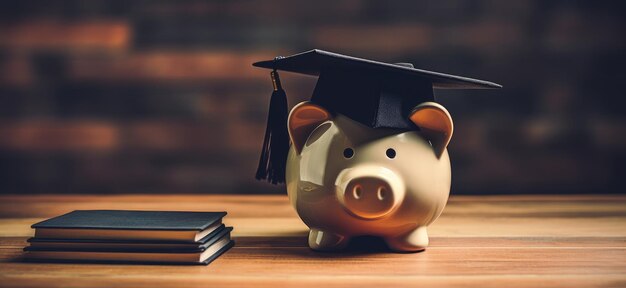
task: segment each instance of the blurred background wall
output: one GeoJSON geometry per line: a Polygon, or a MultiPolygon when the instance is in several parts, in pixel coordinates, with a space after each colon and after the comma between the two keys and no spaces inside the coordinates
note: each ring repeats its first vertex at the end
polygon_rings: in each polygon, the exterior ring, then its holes
{"type": "MultiPolygon", "coordinates": [[[[489,91],[437,91],[438,100],[451,111],[456,127],[450,151],[453,162],[453,194],[518,193],[622,193],[626,155],[625,94],[622,84],[626,82],[626,5],[624,1],[348,1],[197,1],[87,0],[41,1],[2,1],[0,5],[0,193],[284,193],[284,188],[253,180],[264,130],[271,87],[268,72],[251,68],[252,62],[317,48],[389,62],[411,62],[420,68],[484,79],[503,84],[505,89],[489,91]]],[[[316,79],[285,74],[281,74],[292,106],[310,96],[316,79]]]]}

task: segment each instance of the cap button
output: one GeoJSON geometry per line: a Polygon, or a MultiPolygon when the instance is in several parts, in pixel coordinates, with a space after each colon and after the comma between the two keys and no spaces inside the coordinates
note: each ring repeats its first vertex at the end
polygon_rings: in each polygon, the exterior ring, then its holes
{"type": "Polygon", "coordinates": [[[394,65],[401,66],[409,68],[414,68],[414,65],[412,63],[408,63],[402,62],[400,63],[394,63],[394,65]]]}

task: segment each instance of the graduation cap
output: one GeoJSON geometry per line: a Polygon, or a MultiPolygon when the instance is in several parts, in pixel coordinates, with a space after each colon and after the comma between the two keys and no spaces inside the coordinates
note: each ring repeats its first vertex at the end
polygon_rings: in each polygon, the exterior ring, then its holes
{"type": "Polygon", "coordinates": [[[433,89],[478,89],[501,88],[501,85],[487,81],[417,69],[408,63],[399,63],[393,64],[364,59],[316,49],[286,57],[277,57],[273,60],[255,62],[253,66],[272,69],[271,76],[274,88],[270,104],[270,109],[264,142],[256,177],[258,179],[265,179],[275,184],[284,182],[286,161],[289,148],[289,138],[287,128],[288,111],[286,96],[281,84],[277,70],[280,70],[319,77],[310,101],[321,106],[333,113],[339,113],[371,128],[418,129],[409,119],[409,114],[413,108],[421,103],[434,100],[433,89]]]}

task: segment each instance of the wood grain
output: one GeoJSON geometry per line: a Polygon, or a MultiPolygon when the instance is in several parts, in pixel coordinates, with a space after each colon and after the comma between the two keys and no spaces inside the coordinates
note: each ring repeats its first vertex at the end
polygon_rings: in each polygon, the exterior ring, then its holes
{"type": "Polygon", "coordinates": [[[216,285],[240,286],[357,287],[375,286],[396,287],[438,286],[443,287],[575,287],[625,287],[626,280],[626,196],[488,196],[452,197],[442,217],[431,226],[431,246],[425,252],[412,254],[389,253],[379,241],[368,238],[357,240],[348,251],[341,253],[316,253],[306,247],[306,227],[299,219],[284,196],[169,195],[157,196],[135,195],[100,196],[59,195],[21,196],[0,196],[0,287],[180,287],[216,285]],[[229,213],[224,222],[235,227],[233,234],[238,245],[209,266],[66,264],[36,264],[20,262],[21,249],[32,232],[29,226],[36,221],[76,209],[105,209],[168,210],[225,210],[229,213]]]}

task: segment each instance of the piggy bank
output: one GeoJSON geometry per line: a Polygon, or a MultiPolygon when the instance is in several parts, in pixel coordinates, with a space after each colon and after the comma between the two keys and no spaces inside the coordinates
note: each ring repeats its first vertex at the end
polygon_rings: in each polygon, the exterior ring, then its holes
{"type": "Polygon", "coordinates": [[[334,114],[311,102],[303,102],[293,107],[288,118],[288,129],[292,144],[288,156],[286,174],[287,189],[290,201],[305,224],[310,228],[308,242],[311,249],[324,251],[343,249],[352,238],[358,236],[376,236],[384,239],[390,249],[401,252],[421,251],[427,247],[429,242],[427,227],[439,216],[446,205],[450,190],[451,176],[449,157],[446,148],[452,135],[453,125],[450,115],[444,107],[434,102],[425,102],[414,108],[408,117],[416,125],[415,129],[405,130],[369,128],[341,114],[334,114]]]}

